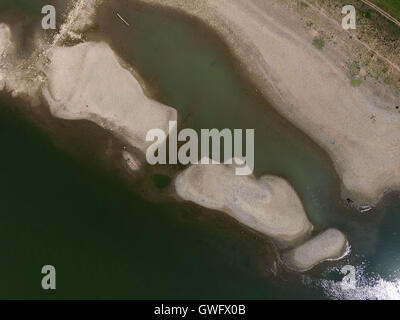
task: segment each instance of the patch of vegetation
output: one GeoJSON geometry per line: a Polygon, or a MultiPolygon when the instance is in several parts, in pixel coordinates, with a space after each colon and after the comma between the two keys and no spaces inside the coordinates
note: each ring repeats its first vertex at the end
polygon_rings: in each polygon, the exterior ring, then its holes
{"type": "Polygon", "coordinates": [[[315,37],[312,42],[313,45],[317,48],[321,50],[325,47],[325,42],[324,38],[320,37],[315,37]]]}
{"type": "Polygon", "coordinates": [[[351,81],[351,85],[354,87],[358,87],[362,85],[363,81],[359,79],[353,78],[351,81]]]}

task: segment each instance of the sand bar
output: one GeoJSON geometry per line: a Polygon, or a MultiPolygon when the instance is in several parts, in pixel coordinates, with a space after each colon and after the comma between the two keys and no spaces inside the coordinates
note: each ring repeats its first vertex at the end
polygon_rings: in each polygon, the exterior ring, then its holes
{"type": "Polygon", "coordinates": [[[345,235],[341,232],[335,229],[328,229],[299,246],[282,255],[282,259],[288,267],[297,271],[305,271],[326,260],[333,260],[341,258],[345,253],[347,246],[347,241],[345,235]]]}

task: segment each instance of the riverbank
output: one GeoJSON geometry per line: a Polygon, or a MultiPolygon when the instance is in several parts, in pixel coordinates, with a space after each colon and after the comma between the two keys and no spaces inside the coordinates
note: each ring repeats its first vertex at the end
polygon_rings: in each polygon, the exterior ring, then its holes
{"type": "MultiPolygon", "coordinates": [[[[328,151],[343,182],[345,196],[363,202],[377,202],[385,190],[398,188],[400,184],[400,168],[398,162],[400,154],[400,135],[397,129],[400,124],[400,115],[397,110],[398,98],[395,93],[378,84],[367,83],[357,88],[342,69],[342,58],[347,54],[341,46],[327,43],[323,51],[316,48],[311,44],[316,34],[304,27],[299,28],[303,23],[297,11],[275,1],[198,1],[191,3],[186,1],[172,0],[165,1],[151,0],[144,2],[180,9],[205,21],[222,35],[256,82],[259,89],[273,102],[276,109],[309,135],[328,151]]],[[[341,30],[334,30],[338,35],[337,43],[342,40],[341,30]]],[[[327,25],[332,22],[326,21],[327,25]]],[[[344,36],[348,38],[347,32],[344,36]]]]}

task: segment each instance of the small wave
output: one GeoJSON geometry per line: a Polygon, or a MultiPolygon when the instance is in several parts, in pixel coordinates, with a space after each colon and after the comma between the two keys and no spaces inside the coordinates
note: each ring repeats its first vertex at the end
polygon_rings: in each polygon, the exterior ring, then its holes
{"type": "MultiPolygon", "coordinates": [[[[400,300],[400,279],[394,279],[391,281],[383,279],[380,275],[366,272],[363,264],[356,267],[356,283],[355,288],[348,288],[342,285],[342,281],[338,281],[323,279],[313,279],[307,276],[303,277],[303,283],[308,286],[318,289],[322,289],[323,292],[328,298],[336,300],[400,300]]],[[[333,270],[340,272],[339,268],[334,268],[333,270]]]]}

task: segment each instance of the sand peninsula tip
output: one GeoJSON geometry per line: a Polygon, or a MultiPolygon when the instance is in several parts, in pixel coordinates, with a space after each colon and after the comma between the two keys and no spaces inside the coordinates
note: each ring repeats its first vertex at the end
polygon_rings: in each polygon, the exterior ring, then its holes
{"type": "Polygon", "coordinates": [[[210,165],[194,164],[178,175],[175,180],[175,188],[178,195],[183,199],[211,209],[223,211],[245,225],[270,237],[282,246],[288,246],[307,236],[311,231],[313,227],[306,215],[300,199],[294,190],[284,179],[274,176],[264,176],[258,179],[253,176],[235,176],[235,165],[214,164],[210,165]]]}
{"type": "Polygon", "coordinates": [[[307,32],[291,23],[295,17],[295,12],[287,9],[286,5],[275,1],[247,0],[199,0],[194,2],[181,0],[141,0],[144,2],[169,7],[199,18],[215,30],[223,37],[241,63],[243,68],[247,70],[263,94],[271,100],[279,112],[294,123],[328,151],[343,184],[343,190],[359,203],[376,203],[386,189],[400,189],[400,118],[396,111],[384,107],[398,105],[399,97],[389,90],[379,93],[367,86],[353,87],[341,64],[331,58],[335,53],[325,54],[330,50],[327,46],[323,52],[312,47],[310,36],[307,32]]]}

